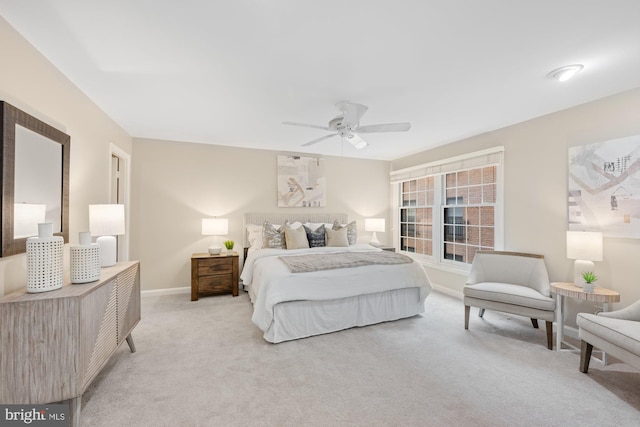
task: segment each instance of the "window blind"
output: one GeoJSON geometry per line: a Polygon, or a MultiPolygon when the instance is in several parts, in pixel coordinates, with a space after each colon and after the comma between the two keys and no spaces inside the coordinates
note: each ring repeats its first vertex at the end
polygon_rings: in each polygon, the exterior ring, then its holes
{"type": "Polygon", "coordinates": [[[446,159],[415,166],[390,172],[390,182],[394,184],[421,177],[440,174],[476,168],[485,166],[498,165],[502,164],[504,148],[503,146],[496,147],[446,159]]]}

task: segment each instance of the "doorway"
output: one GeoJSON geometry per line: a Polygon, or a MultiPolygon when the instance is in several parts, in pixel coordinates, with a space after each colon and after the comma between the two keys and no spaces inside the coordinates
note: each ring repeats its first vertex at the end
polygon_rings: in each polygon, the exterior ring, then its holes
{"type": "Polygon", "coordinates": [[[129,154],[125,152],[114,144],[110,144],[110,188],[109,203],[114,204],[123,204],[125,207],[125,227],[126,233],[117,237],[117,262],[128,261],[129,243],[129,194],[130,158],[129,154]]]}

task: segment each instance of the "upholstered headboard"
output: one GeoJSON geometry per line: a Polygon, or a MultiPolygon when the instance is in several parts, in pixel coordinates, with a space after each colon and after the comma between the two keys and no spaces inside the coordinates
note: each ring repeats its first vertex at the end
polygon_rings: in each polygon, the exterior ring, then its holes
{"type": "Polygon", "coordinates": [[[253,224],[262,225],[266,219],[273,224],[282,224],[286,220],[292,223],[298,221],[302,223],[308,222],[315,223],[332,223],[337,219],[340,223],[345,224],[348,222],[348,216],[344,213],[304,213],[300,212],[296,213],[286,212],[274,212],[270,213],[245,213],[244,218],[244,247],[249,247],[248,234],[245,227],[249,224],[253,224]]]}

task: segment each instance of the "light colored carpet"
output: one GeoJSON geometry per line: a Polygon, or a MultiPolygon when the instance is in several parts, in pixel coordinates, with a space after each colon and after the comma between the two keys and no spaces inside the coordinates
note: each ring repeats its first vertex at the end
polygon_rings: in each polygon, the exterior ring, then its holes
{"type": "Polygon", "coordinates": [[[143,319],[133,333],[138,352],[131,354],[125,343],[83,396],[82,426],[488,426],[640,426],[640,373],[619,362],[605,367],[594,360],[587,376],[578,371],[579,354],[546,350],[544,328],[533,330],[529,320],[488,311],[481,320],[473,308],[469,331],[464,331],[464,311],[462,301],[434,292],[427,298],[425,314],[413,318],[273,345],[263,341],[261,333],[250,321],[252,307],[245,292],[238,296],[207,297],[191,303],[187,294],[143,297],[143,319]]]}

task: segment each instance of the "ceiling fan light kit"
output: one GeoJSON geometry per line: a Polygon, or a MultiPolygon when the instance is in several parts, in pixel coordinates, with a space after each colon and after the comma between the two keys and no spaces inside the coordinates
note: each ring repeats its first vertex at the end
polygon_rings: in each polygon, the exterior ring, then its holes
{"type": "Polygon", "coordinates": [[[288,125],[306,127],[331,131],[336,132],[310,141],[301,145],[309,146],[331,138],[337,136],[344,138],[357,149],[362,149],[369,145],[365,140],[357,134],[363,133],[392,132],[408,131],[411,126],[408,122],[401,123],[381,124],[360,126],[360,120],[369,108],[365,105],[354,103],[347,101],[341,101],[336,104],[336,108],[342,113],[329,121],[327,126],[321,126],[317,125],[285,121],[283,124],[288,125]]]}

